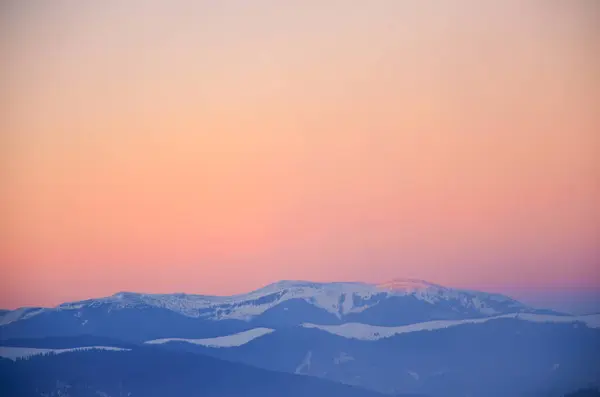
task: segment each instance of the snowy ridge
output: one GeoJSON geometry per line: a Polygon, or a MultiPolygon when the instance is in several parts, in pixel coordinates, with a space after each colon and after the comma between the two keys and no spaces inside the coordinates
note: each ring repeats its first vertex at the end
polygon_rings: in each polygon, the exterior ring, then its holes
{"type": "Polygon", "coordinates": [[[170,342],[185,342],[200,345],[207,347],[219,348],[228,347],[237,347],[245,344],[255,339],[268,334],[274,331],[273,329],[265,328],[255,328],[250,330],[231,335],[212,338],[198,339],[168,338],[146,341],[145,344],[162,344],[170,342]]]}
{"type": "Polygon", "coordinates": [[[401,291],[410,292],[426,290],[430,288],[436,288],[440,289],[444,287],[431,283],[427,282],[423,280],[413,279],[394,279],[377,285],[378,288],[381,289],[393,291],[401,291]]]}
{"type": "Polygon", "coordinates": [[[27,358],[32,356],[52,353],[55,354],[60,354],[70,352],[93,350],[124,351],[128,351],[132,349],[103,346],[90,346],[73,348],[59,349],[36,348],[20,347],[16,347],[0,346],[0,357],[9,359],[14,361],[21,358],[27,358]]]}
{"type": "Polygon", "coordinates": [[[517,313],[476,319],[454,320],[439,320],[394,327],[375,326],[361,323],[348,323],[340,325],[327,325],[303,324],[302,326],[306,328],[318,329],[339,336],[351,339],[373,341],[405,333],[425,331],[430,331],[468,324],[476,324],[501,319],[513,318],[525,321],[545,323],[574,323],[579,322],[583,323],[590,328],[600,328],[600,315],[580,316],[566,316],[546,315],[527,313],[517,313]]]}
{"type": "Polygon", "coordinates": [[[12,323],[13,322],[29,318],[38,314],[46,310],[42,308],[20,308],[15,310],[8,312],[0,316],[0,326],[12,323]]]}
{"type": "Polygon", "coordinates": [[[215,320],[231,319],[248,321],[274,307],[289,300],[302,300],[341,319],[350,314],[360,313],[382,303],[391,298],[402,297],[412,297],[432,305],[451,302],[457,312],[469,311],[473,316],[487,316],[528,311],[531,309],[510,298],[502,295],[448,288],[420,280],[408,279],[398,279],[382,284],[372,284],[357,282],[343,282],[321,283],[301,281],[280,281],[248,293],[230,296],[215,296],[184,294],[148,294],[121,292],[108,297],[62,304],[52,309],[19,309],[3,315],[0,319],[0,326],[31,317],[46,311],[75,311],[76,313],[88,308],[102,308],[109,312],[117,310],[139,308],[157,308],[169,310],[188,317],[215,320]]]}

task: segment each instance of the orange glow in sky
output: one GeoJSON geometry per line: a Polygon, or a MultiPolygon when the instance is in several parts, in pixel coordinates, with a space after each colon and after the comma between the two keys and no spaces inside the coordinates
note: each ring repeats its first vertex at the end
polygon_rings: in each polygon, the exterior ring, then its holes
{"type": "Polygon", "coordinates": [[[2,88],[0,210],[0,307],[47,305],[122,291],[227,294],[246,291],[280,279],[383,281],[395,277],[414,277],[452,286],[498,290],[505,288],[600,289],[600,8],[595,1],[411,2],[395,1],[167,1],[165,1],[10,2],[1,6],[2,88]]]}

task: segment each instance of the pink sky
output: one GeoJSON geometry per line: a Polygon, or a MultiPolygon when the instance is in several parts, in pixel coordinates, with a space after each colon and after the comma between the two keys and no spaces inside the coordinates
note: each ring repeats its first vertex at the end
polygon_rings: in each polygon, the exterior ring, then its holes
{"type": "Polygon", "coordinates": [[[224,294],[246,291],[279,279],[382,281],[397,277],[415,277],[446,285],[499,291],[554,290],[600,290],[600,74],[598,6],[594,1],[433,2],[429,1],[228,1],[167,2],[137,1],[43,2],[9,1],[2,5],[3,94],[0,99],[8,117],[1,118],[0,249],[0,306],[49,305],[122,291],[224,294]]]}

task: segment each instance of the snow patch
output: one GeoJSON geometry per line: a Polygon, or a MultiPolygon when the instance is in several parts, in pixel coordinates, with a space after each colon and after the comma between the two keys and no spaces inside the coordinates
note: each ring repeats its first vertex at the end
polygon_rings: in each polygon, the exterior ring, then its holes
{"type": "Polygon", "coordinates": [[[336,358],[335,356],[334,360],[333,360],[336,365],[339,364],[351,361],[354,361],[354,357],[353,357],[348,354],[344,352],[340,353],[336,358]]]}
{"type": "Polygon", "coordinates": [[[405,333],[424,331],[430,331],[468,324],[473,324],[482,323],[499,319],[513,318],[531,322],[552,323],[583,323],[592,328],[600,328],[600,315],[580,316],[566,316],[544,315],[529,313],[518,313],[477,319],[453,320],[439,320],[394,327],[376,326],[359,323],[347,323],[340,325],[319,325],[307,323],[303,324],[303,327],[323,330],[332,334],[352,339],[372,341],[390,337],[405,333]]]}
{"type": "Polygon", "coordinates": [[[0,346],[0,357],[6,358],[14,361],[15,360],[21,358],[27,358],[32,356],[52,353],[57,354],[80,351],[93,350],[123,351],[128,351],[132,349],[102,346],[91,346],[61,349],[27,348],[29,347],[16,347],[0,346]]]}
{"type": "Polygon", "coordinates": [[[306,369],[305,374],[306,372],[307,374],[310,369],[312,356],[312,351],[308,351],[306,355],[302,361],[297,367],[295,370],[295,374],[302,374],[302,371],[306,369]]]}
{"type": "Polygon", "coordinates": [[[239,347],[255,339],[268,334],[274,331],[273,329],[265,328],[255,328],[250,330],[230,335],[212,338],[197,339],[167,338],[148,341],[144,342],[147,344],[162,344],[172,342],[184,342],[214,348],[239,347]]]}

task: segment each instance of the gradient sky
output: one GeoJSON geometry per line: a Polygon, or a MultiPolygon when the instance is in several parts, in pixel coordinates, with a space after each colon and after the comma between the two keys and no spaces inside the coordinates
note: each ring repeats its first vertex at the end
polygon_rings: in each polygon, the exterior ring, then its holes
{"type": "Polygon", "coordinates": [[[600,290],[600,5],[594,0],[466,1],[275,1],[10,1],[0,6],[2,108],[0,158],[0,307],[46,305],[124,291],[227,294],[246,291],[279,279],[384,281],[396,277],[415,277],[446,285],[505,292],[524,297],[593,295],[600,290]]]}

